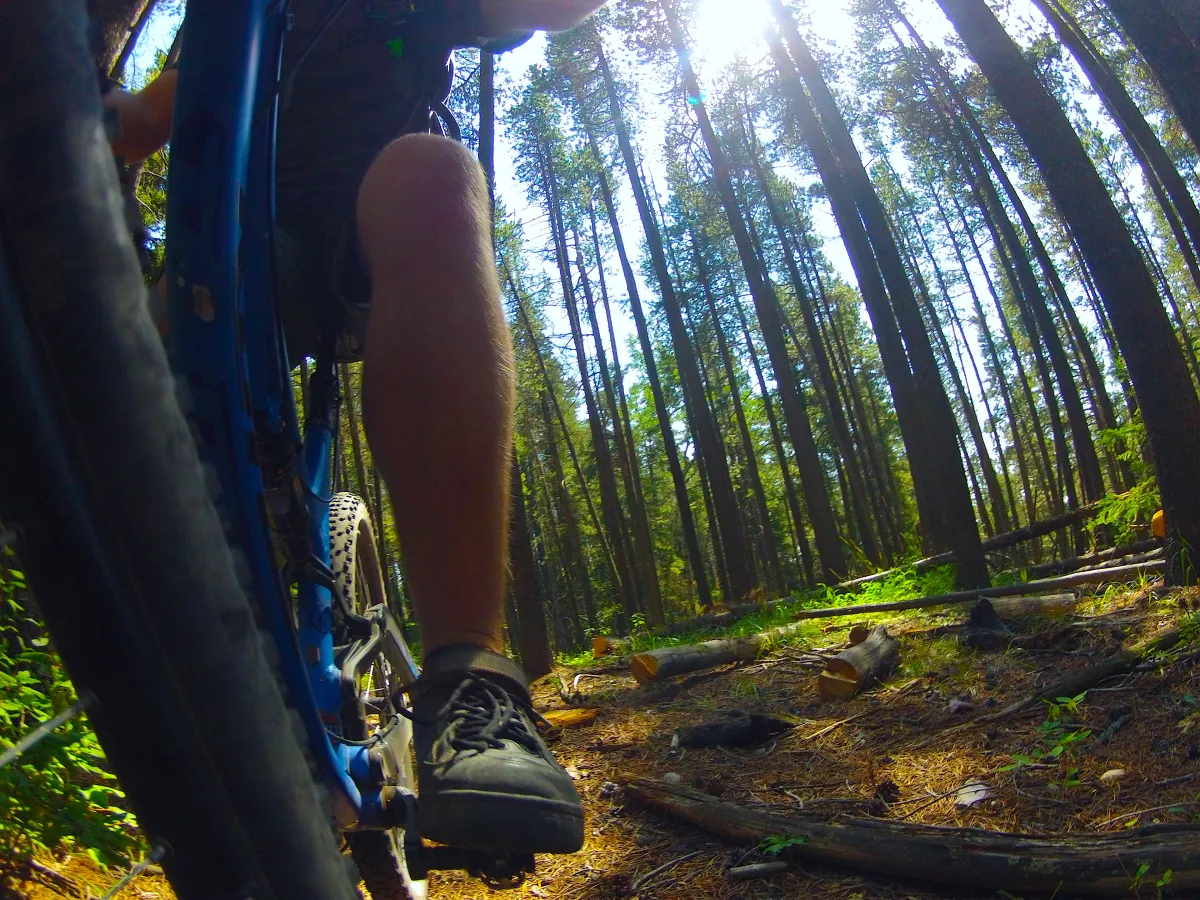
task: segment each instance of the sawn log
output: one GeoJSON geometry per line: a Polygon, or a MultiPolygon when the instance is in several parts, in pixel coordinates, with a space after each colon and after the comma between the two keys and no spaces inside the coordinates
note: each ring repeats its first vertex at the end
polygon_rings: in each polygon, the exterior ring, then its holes
{"type": "Polygon", "coordinates": [[[891,672],[899,659],[899,641],[889,635],[885,626],[876,626],[866,639],[842,651],[832,658],[818,677],[818,688],[823,701],[847,699],[891,672]]]}

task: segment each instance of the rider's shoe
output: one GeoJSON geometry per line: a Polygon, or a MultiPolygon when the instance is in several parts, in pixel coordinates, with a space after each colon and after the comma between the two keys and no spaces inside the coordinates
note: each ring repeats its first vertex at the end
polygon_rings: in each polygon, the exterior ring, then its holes
{"type": "Polygon", "coordinates": [[[520,667],[508,658],[479,647],[455,646],[436,650],[427,661],[419,681],[410,688],[415,747],[418,763],[418,828],[422,837],[448,845],[527,853],[572,853],[583,845],[583,807],[570,777],[555,761],[536,730],[526,679],[520,667]]]}

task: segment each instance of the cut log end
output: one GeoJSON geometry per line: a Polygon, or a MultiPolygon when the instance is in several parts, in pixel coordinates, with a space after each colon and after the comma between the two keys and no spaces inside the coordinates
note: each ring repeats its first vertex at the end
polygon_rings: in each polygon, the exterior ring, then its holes
{"type": "Polygon", "coordinates": [[[828,662],[824,670],[818,677],[818,689],[822,699],[827,701],[847,699],[888,674],[897,664],[899,653],[899,641],[889,635],[885,627],[877,625],[865,640],[844,650],[828,662]]]}
{"type": "Polygon", "coordinates": [[[659,668],[658,660],[650,653],[639,653],[632,656],[630,660],[631,671],[640,686],[654,681],[659,668]]]}

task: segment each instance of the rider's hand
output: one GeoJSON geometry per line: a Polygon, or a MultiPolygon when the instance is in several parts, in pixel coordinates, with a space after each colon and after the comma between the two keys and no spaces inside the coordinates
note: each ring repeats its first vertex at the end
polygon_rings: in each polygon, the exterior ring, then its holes
{"type": "Polygon", "coordinates": [[[117,110],[121,134],[113,143],[113,153],[129,164],[140,162],[165,145],[169,140],[176,85],[176,70],[168,69],[139,93],[134,94],[121,90],[112,90],[106,94],[103,101],[105,106],[117,110]]]}
{"type": "Polygon", "coordinates": [[[604,5],[605,0],[481,0],[480,7],[482,30],[480,37],[500,37],[532,31],[565,31],[579,24],[589,15],[604,5]]]}

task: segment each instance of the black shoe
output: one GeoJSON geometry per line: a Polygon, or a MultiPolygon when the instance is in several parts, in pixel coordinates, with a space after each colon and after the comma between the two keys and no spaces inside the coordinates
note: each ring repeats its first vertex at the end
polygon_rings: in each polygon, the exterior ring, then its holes
{"type": "Polygon", "coordinates": [[[418,763],[418,829],[422,837],[452,846],[525,853],[573,853],[583,845],[583,807],[571,779],[553,758],[532,724],[538,716],[532,707],[524,674],[514,661],[484,649],[468,646],[442,648],[431,655],[417,683],[411,687],[414,746],[418,763]]]}

